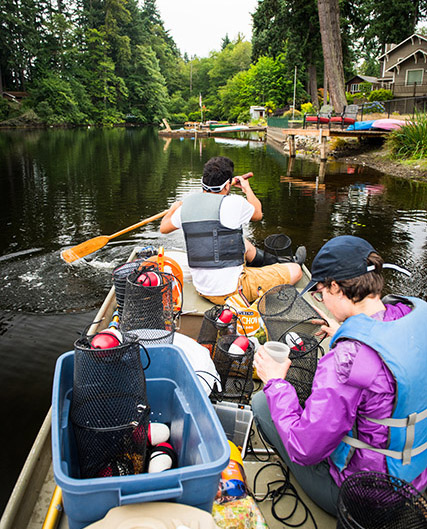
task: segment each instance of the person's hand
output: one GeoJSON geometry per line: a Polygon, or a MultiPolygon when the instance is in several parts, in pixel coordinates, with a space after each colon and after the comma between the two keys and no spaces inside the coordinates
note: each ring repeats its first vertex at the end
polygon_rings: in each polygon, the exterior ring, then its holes
{"type": "Polygon", "coordinates": [[[317,311],[323,320],[317,320],[315,319],[311,322],[316,325],[321,325],[321,330],[314,334],[317,336],[325,335],[329,337],[332,337],[338,329],[340,325],[337,321],[333,319],[328,317],[321,309],[312,305],[313,308],[317,311]],[[326,320],[327,324],[324,323],[326,320]]]}
{"type": "Polygon", "coordinates": [[[251,173],[247,173],[247,174],[239,176],[234,177],[232,183],[233,186],[238,188],[242,190],[243,192],[247,193],[248,190],[252,190],[251,189],[248,179],[250,175],[254,175],[251,173]]]}
{"type": "Polygon", "coordinates": [[[291,366],[291,362],[288,358],[282,363],[276,362],[265,350],[263,346],[260,346],[257,352],[254,357],[254,365],[256,369],[257,374],[265,385],[269,380],[274,379],[284,379],[286,376],[290,366],[291,366]]]}

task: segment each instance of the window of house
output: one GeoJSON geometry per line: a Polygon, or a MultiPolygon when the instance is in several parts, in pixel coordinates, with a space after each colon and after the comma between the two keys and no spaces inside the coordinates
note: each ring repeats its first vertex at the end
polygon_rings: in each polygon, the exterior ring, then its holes
{"type": "Polygon", "coordinates": [[[351,84],[351,87],[350,92],[353,93],[359,92],[359,84],[351,84]]]}
{"type": "Polygon", "coordinates": [[[408,70],[406,73],[406,85],[412,85],[416,83],[418,85],[422,84],[423,80],[423,69],[419,69],[415,70],[408,70]]]}

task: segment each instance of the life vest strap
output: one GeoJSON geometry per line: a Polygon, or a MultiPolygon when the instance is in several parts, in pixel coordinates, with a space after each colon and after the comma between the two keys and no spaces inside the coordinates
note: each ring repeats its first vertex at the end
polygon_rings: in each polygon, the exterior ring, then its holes
{"type": "MultiPolygon", "coordinates": [[[[396,451],[387,449],[375,448],[361,440],[348,436],[344,436],[342,441],[351,446],[358,449],[367,449],[381,454],[385,456],[404,461],[404,451],[396,451]]],[[[426,450],[427,450],[427,442],[417,447],[407,450],[411,457],[418,455],[426,450]]],[[[403,462],[403,464],[408,464],[410,460],[407,462],[403,462]]]]}
{"type": "Polygon", "coordinates": [[[427,408],[421,412],[412,414],[408,417],[402,418],[393,418],[379,419],[368,417],[363,417],[369,421],[378,424],[391,427],[407,427],[409,423],[409,418],[413,415],[417,416],[414,424],[419,422],[427,418],[427,408]]]}

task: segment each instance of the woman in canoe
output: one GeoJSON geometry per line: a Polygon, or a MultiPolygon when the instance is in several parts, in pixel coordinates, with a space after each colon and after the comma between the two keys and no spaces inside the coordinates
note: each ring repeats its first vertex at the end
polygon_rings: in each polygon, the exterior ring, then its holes
{"type": "Polygon", "coordinates": [[[400,268],[386,264],[370,244],[361,238],[350,236],[341,236],[328,241],[315,257],[312,267],[312,280],[304,291],[316,289],[312,293],[318,301],[322,301],[337,321],[328,320],[329,326],[322,326],[322,331],[332,337],[330,351],[319,361],[310,395],[304,409],[300,406],[295,389],[284,379],[291,364],[290,360],[278,365],[261,346],[255,356],[254,364],[265,387],[251,399],[255,422],[266,441],[274,446],[306,493],[324,510],[335,515],[339,488],[346,477],[357,471],[376,471],[391,474],[411,483],[422,492],[427,484],[427,393],[424,378],[427,367],[427,303],[417,298],[396,296],[380,297],[383,286],[382,268],[400,268]]]}

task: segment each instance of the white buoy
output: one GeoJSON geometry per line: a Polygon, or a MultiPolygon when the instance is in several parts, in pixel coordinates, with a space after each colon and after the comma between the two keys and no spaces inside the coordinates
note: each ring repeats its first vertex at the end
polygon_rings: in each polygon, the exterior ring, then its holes
{"type": "Polygon", "coordinates": [[[148,430],[148,439],[149,443],[153,446],[157,445],[160,443],[164,443],[168,441],[170,436],[170,431],[169,427],[165,424],[161,423],[149,423],[148,430]]]}
{"type": "Polygon", "coordinates": [[[148,473],[162,472],[169,469],[173,467],[173,461],[174,451],[172,446],[168,443],[160,443],[156,447],[151,454],[149,463],[148,468],[148,473]]]}
{"type": "Polygon", "coordinates": [[[245,336],[241,336],[234,340],[230,347],[228,351],[229,354],[234,355],[244,355],[248,348],[249,344],[249,340],[245,336]]]}

